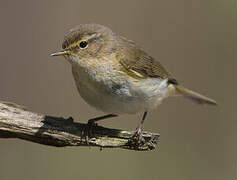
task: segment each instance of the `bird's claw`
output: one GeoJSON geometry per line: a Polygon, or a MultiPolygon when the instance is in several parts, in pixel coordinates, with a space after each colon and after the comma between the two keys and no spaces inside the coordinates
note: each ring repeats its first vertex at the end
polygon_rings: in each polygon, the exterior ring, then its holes
{"type": "Polygon", "coordinates": [[[144,140],[142,136],[142,127],[140,126],[139,125],[136,129],[135,133],[133,134],[132,139],[134,139],[136,144],[138,145],[142,144],[143,140],[144,140]]]}
{"type": "Polygon", "coordinates": [[[89,141],[91,137],[92,139],[93,135],[93,129],[98,125],[94,122],[89,120],[87,124],[86,124],[84,129],[82,131],[82,135],[85,139],[86,144],[89,146],[89,141]]]}

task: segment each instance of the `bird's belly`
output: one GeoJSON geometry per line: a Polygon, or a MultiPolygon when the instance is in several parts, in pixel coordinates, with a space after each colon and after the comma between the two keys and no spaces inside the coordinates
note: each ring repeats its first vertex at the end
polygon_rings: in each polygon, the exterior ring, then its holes
{"type": "Polygon", "coordinates": [[[86,73],[81,73],[78,71],[73,73],[75,80],[77,88],[82,98],[90,105],[94,107],[107,113],[120,114],[133,114],[152,109],[159,105],[164,98],[166,94],[167,81],[163,81],[156,79],[147,80],[143,80],[136,82],[130,81],[127,79],[119,79],[112,76],[106,79],[100,78],[94,78],[95,76],[92,77],[86,73]]]}
{"type": "Polygon", "coordinates": [[[145,108],[141,108],[141,102],[137,101],[135,98],[126,96],[125,94],[122,96],[117,96],[107,92],[96,89],[96,88],[92,90],[91,87],[85,86],[78,88],[80,94],[83,99],[90,105],[94,107],[99,110],[102,110],[103,112],[117,114],[132,114],[136,113],[140,111],[145,108]]]}

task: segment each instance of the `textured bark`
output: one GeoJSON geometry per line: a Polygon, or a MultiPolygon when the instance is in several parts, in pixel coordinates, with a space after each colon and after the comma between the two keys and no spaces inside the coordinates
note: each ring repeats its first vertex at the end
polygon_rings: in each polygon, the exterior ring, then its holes
{"type": "Polygon", "coordinates": [[[66,119],[61,117],[56,117],[44,115],[26,110],[25,108],[13,103],[5,102],[0,102],[0,138],[17,138],[42,144],[46,145],[59,147],[70,146],[97,146],[103,148],[119,148],[142,151],[155,149],[160,134],[147,132],[142,132],[142,141],[138,144],[134,138],[132,138],[133,132],[115,129],[106,128],[101,126],[93,126],[91,129],[91,137],[86,141],[85,135],[84,131],[88,128],[87,124],[73,122],[73,119],[71,118],[66,119]]]}

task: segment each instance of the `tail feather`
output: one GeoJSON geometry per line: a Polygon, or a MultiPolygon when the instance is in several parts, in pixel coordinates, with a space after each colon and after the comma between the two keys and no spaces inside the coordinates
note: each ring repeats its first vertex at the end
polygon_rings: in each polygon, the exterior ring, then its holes
{"type": "Polygon", "coordinates": [[[177,93],[184,96],[185,97],[199,104],[206,104],[213,105],[217,105],[217,102],[214,100],[200,94],[188,89],[183,87],[184,86],[178,85],[174,85],[177,93]]]}

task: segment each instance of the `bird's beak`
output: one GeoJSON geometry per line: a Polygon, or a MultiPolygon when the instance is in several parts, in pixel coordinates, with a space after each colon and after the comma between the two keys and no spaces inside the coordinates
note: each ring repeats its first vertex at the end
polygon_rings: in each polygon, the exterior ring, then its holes
{"type": "Polygon", "coordinates": [[[58,51],[51,54],[50,53],[51,58],[52,56],[56,56],[69,55],[70,54],[70,50],[68,49],[64,49],[59,51],[58,51]]]}

